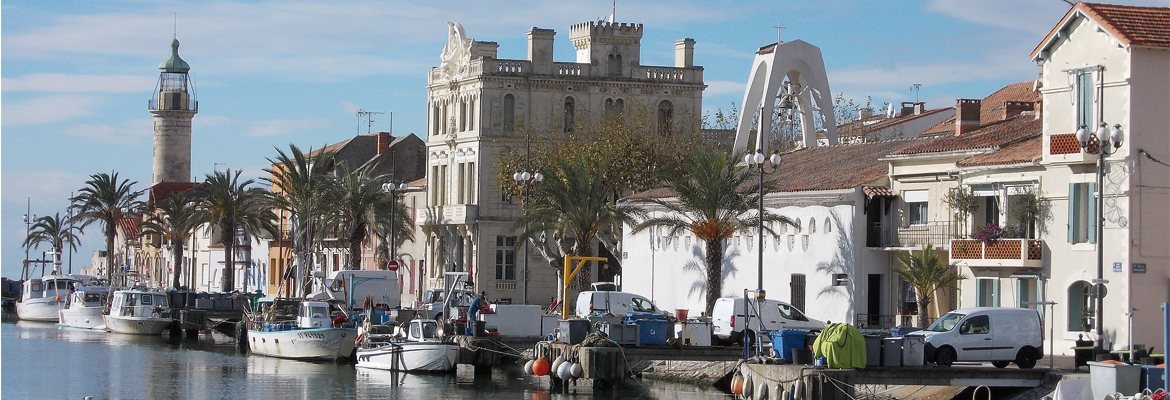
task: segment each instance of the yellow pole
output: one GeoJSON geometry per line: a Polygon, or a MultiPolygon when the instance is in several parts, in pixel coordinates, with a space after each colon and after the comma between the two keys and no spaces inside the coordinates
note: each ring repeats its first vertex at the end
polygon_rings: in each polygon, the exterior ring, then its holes
{"type": "Polygon", "coordinates": [[[562,319],[569,319],[570,298],[569,283],[573,277],[577,274],[587,261],[608,261],[603,257],[569,256],[565,256],[564,260],[562,288],[563,297],[562,302],[562,319]],[[579,261],[576,267],[570,271],[573,261],[579,261]]]}

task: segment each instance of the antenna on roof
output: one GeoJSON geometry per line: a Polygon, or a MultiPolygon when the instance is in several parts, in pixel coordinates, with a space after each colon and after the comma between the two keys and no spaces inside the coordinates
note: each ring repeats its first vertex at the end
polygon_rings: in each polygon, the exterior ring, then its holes
{"type": "Polygon", "coordinates": [[[915,92],[915,103],[919,102],[919,92],[922,85],[923,84],[921,84],[916,83],[911,85],[910,90],[914,92],[915,92]]]}
{"type": "Polygon", "coordinates": [[[367,134],[370,134],[372,129],[372,124],[374,121],[373,115],[384,114],[383,112],[368,111],[364,109],[359,108],[356,113],[359,120],[364,116],[367,120],[367,134]]]}
{"type": "Polygon", "coordinates": [[[177,39],[177,12],[175,12],[174,15],[174,21],[173,28],[174,30],[173,35],[173,39],[177,39]]]}
{"type": "Polygon", "coordinates": [[[610,23],[616,23],[616,0],[613,1],[612,12],[610,18],[610,23]]]}

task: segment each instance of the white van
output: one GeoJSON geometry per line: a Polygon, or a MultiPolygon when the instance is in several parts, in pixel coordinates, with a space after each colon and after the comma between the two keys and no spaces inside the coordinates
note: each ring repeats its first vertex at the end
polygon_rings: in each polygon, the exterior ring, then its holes
{"type": "MultiPolygon", "coordinates": [[[[750,337],[759,332],[786,329],[798,329],[810,331],[818,331],[824,329],[824,322],[808,318],[799,310],[785,302],[766,298],[762,303],[758,303],[760,308],[758,313],[752,310],[747,330],[751,331],[750,337]]],[[[722,344],[742,343],[745,317],[745,298],[718,298],[712,311],[713,339],[722,344]]],[[[749,307],[755,307],[757,302],[753,300],[747,303],[749,307]]]]}
{"type": "Polygon", "coordinates": [[[642,296],[631,293],[614,291],[586,291],[579,293],[576,304],[576,316],[584,317],[610,314],[623,317],[629,312],[664,315],[663,311],[658,309],[650,300],[642,296]]]}
{"type": "Polygon", "coordinates": [[[924,331],[913,332],[906,336],[923,336],[925,340],[925,361],[934,361],[938,366],[947,367],[956,361],[991,361],[996,368],[1003,368],[1013,361],[1022,369],[1033,369],[1038,359],[1043,358],[1043,338],[1041,317],[1036,310],[1020,308],[981,307],[957,310],[943,315],[924,331]]]}

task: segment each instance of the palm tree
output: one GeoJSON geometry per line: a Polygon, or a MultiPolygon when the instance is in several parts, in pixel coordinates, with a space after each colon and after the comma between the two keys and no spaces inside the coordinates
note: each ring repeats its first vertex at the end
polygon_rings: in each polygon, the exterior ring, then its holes
{"type": "MultiPolygon", "coordinates": [[[[298,268],[307,268],[307,264],[314,240],[319,234],[313,227],[321,224],[314,224],[314,220],[319,219],[328,203],[324,198],[331,174],[335,167],[334,152],[324,151],[305,153],[295,145],[290,145],[289,153],[277,148],[278,156],[267,160],[274,166],[263,170],[271,175],[260,179],[271,184],[275,206],[290,213],[293,231],[293,254],[298,260],[298,268]]],[[[309,276],[306,269],[305,277],[309,276]]]]}
{"type": "Polygon", "coordinates": [[[956,265],[942,263],[933,250],[933,244],[929,243],[924,245],[918,253],[908,252],[902,252],[897,256],[904,267],[894,267],[894,272],[915,288],[920,318],[918,322],[920,328],[926,328],[927,307],[931,302],[936,291],[940,288],[952,286],[966,278],[960,274],[956,265]]]}
{"type": "MultiPolygon", "coordinates": [[[[592,254],[591,244],[606,232],[634,221],[639,211],[635,206],[613,201],[616,196],[615,182],[606,175],[608,161],[593,164],[582,159],[572,161],[564,160],[558,162],[556,168],[541,185],[535,186],[531,204],[525,215],[514,223],[513,229],[521,231],[520,240],[552,239],[537,242],[540,251],[556,256],[548,257],[556,270],[565,255],[588,256],[592,254]]],[[[588,264],[578,273],[578,285],[585,289],[591,282],[590,268],[588,264]]]]}
{"type": "Polygon", "coordinates": [[[222,291],[227,292],[234,290],[235,254],[236,237],[241,234],[248,237],[266,233],[275,235],[276,229],[274,222],[276,217],[271,209],[270,196],[265,189],[249,187],[255,182],[250,179],[241,182],[239,178],[241,171],[223,170],[206,176],[205,183],[197,188],[199,201],[196,207],[196,215],[200,221],[209,223],[219,229],[219,243],[223,245],[225,254],[222,291]]]}
{"type": "MultiPolygon", "coordinates": [[[[737,232],[751,232],[758,228],[760,219],[756,212],[760,190],[755,176],[748,169],[738,167],[731,157],[721,152],[703,150],[692,154],[688,159],[685,174],[667,179],[668,188],[675,194],[673,198],[652,198],[646,201],[663,210],[657,216],[645,219],[636,225],[632,232],[637,233],[653,227],[665,228],[667,236],[674,236],[681,232],[689,232],[705,244],[706,297],[705,302],[706,315],[711,315],[715,304],[722,294],[724,243],[737,232]]],[[[762,218],[766,222],[792,223],[790,219],[766,211],[762,218]]],[[[764,191],[772,189],[775,185],[766,180],[764,191]]],[[[764,227],[770,233],[774,233],[769,225],[764,227]]]]}
{"type": "Polygon", "coordinates": [[[388,175],[374,173],[373,168],[363,167],[351,171],[348,165],[343,163],[336,168],[334,183],[330,188],[328,197],[335,210],[333,214],[339,227],[339,236],[347,242],[349,249],[349,259],[345,269],[360,269],[362,245],[374,234],[379,226],[388,225],[389,214],[394,212],[396,200],[383,190],[382,185],[388,181],[388,175]]]}
{"type": "Polygon", "coordinates": [[[134,190],[133,186],[138,183],[127,180],[120,180],[116,171],[108,174],[104,173],[93,174],[76,196],[70,199],[72,206],[77,212],[73,218],[81,224],[77,228],[82,229],[94,222],[101,222],[103,226],[103,232],[106,236],[106,264],[107,280],[113,283],[113,267],[110,260],[114,250],[114,241],[118,221],[123,218],[123,210],[131,210],[139,208],[141,203],[138,199],[143,192],[134,190]]]}
{"type": "Polygon", "coordinates": [[[185,241],[189,239],[197,227],[202,224],[196,211],[196,200],[189,197],[182,193],[175,193],[167,200],[155,206],[156,213],[152,213],[142,225],[143,233],[158,234],[164,237],[166,241],[172,245],[172,251],[174,270],[173,287],[177,288],[181,286],[182,262],[182,256],[184,249],[185,241]]]}
{"type": "Polygon", "coordinates": [[[52,216],[44,216],[36,219],[31,226],[29,233],[24,242],[25,248],[32,248],[42,244],[48,244],[55,253],[54,264],[54,271],[56,271],[62,253],[67,243],[71,250],[75,250],[80,241],[77,235],[79,229],[70,225],[67,219],[61,219],[60,212],[52,216]]]}

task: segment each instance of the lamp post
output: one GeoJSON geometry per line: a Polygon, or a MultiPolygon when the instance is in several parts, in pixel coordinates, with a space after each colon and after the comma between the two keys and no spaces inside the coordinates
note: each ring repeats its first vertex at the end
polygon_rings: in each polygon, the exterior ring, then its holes
{"type": "MultiPolygon", "coordinates": [[[[27,240],[30,234],[31,230],[31,220],[35,218],[35,216],[31,215],[31,199],[29,199],[29,208],[24,215],[23,219],[26,224],[26,235],[25,239],[27,240]]],[[[25,247],[25,258],[24,260],[21,279],[24,280],[30,278],[29,273],[29,247],[27,244],[25,247]]]]}
{"type": "Polygon", "coordinates": [[[396,233],[395,218],[398,206],[398,192],[407,188],[407,184],[405,183],[397,184],[392,181],[383,184],[382,186],[383,190],[390,194],[392,201],[392,206],[390,218],[390,246],[389,244],[390,259],[396,261],[396,233]]]}
{"type": "MultiPolygon", "coordinates": [[[[544,176],[539,172],[534,172],[530,170],[529,163],[529,141],[526,134],[526,147],[525,170],[514,173],[513,178],[519,184],[523,184],[523,192],[524,198],[522,204],[522,210],[527,214],[527,207],[529,199],[530,183],[535,182],[541,182],[544,176]]],[[[523,290],[523,300],[525,305],[529,304],[528,293],[529,271],[529,263],[528,240],[524,240],[523,290]]],[[[527,221],[525,224],[525,231],[527,231],[527,221]]]]}
{"type": "Polygon", "coordinates": [[[1095,286],[1095,327],[1097,334],[1096,349],[1104,349],[1103,324],[1103,298],[1104,290],[1103,263],[1104,188],[1105,158],[1117,152],[1125,138],[1120,124],[1115,124],[1111,132],[1108,128],[1108,124],[1102,121],[1094,134],[1090,134],[1086,126],[1081,126],[1076,133],[1076,137],[1082,148],[1087,152],[1097,155],[1096,169],[1097,179],[1096,208],[1097,214],[1095,218],[1097,261],[1097,278],[1093,282],[1095,286]]]}
{"type": "Polygon", "coordinates": [[[781,160],[779,153],[774,152],[771,156],[767,158],[768,164],[765,164],[765,157],[762,149],[758,149],[754,154],[750,153],[744,156],[744,160],[750,169],[758,170],[759,176],[758,223],[759,242],[758,255],[758,269],[756,297],[757,301],[765,299],[765,292],[763,288],[763,260],[764,240],[763,236],[764,228],[764,213],[763,209],[764,187],[764,175],[773,173],[777,171],[781,160]]]}

